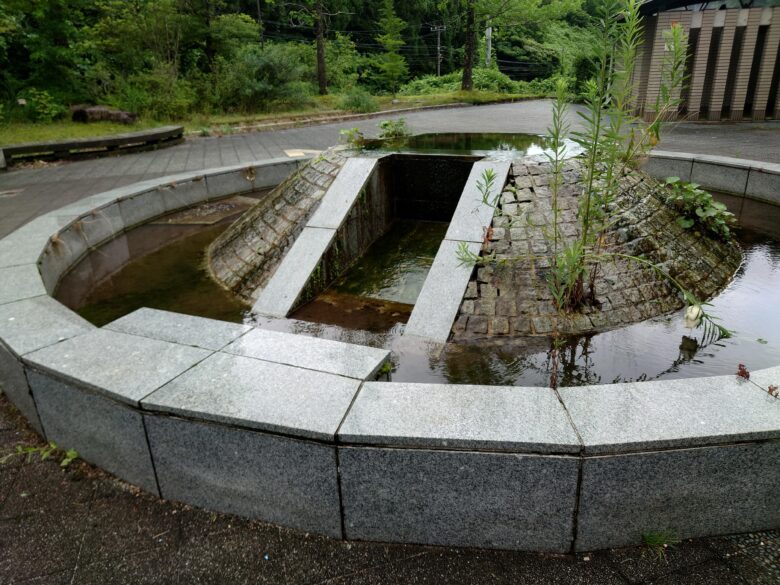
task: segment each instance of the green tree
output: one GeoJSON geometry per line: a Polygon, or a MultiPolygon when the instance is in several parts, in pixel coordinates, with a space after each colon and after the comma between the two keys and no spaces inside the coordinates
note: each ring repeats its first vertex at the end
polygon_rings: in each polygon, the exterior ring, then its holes
{"type": "Polygon", "coordinates": [[[388,89],[395,95],[400,85],[408,75],[408,65],[405,58],[399,51],[405,44],[402,34],[407,25],[403,20],[398,17],[395,11],[393,0],[383,0],[378,25],[381,32],[375,39],[379,45],[383,48],[384,52],[375,58],[374,65],[377,70],[376,76],[382,85],[388,89]]]}

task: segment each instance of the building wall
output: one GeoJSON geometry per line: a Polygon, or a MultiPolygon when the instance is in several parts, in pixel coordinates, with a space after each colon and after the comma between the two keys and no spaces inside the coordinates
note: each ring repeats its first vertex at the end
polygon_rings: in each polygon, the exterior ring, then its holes
{"type": "Polygon", "coordinates": [[[687,70],[688,74],[687,86],[682,90],[680,107],[674,118],[694,120],[749,120],[780,119],[780,6],[759,8],[694,11],[673,10],[645,16],[644,41],[635,76],[637,113],[650,122],[655,116],[655,104],[659,93],[664,52],[663,33],[675,23],[682,25],[688,33],[689,40],[687,70]]]}

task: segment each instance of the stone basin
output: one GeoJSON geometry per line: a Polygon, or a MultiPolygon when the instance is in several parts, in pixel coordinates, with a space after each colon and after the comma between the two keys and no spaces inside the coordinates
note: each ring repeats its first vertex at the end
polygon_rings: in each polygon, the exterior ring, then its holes
{"type": "MultiPolygon", "coordinates": [[[[560,389],[382,382],[388,351],[159,311],[143,309],[98,329],[51,298],[62,276],[88,252],[126,230],[173,211],[279,184],[303,162],[284,159],[155,179],[92,196],[34,220],[0,241],[0,379],[5,392],[41,435],[123,479],[161,497],[345,539],[562,552],[639,544],[643,533],[672,529],[681,538],[778,528],[780,516],[774,497],[780,476],[780,414],[778,402],[756,386],[731,376],[560,389]]],[[[780,170],[749,163],[744,173],[760,173],[762,190],[772,180],[780,193],[780,170]]],[[[752,373],[750,380],[765,387],[780,380],[779,366],[752,373]]]]}

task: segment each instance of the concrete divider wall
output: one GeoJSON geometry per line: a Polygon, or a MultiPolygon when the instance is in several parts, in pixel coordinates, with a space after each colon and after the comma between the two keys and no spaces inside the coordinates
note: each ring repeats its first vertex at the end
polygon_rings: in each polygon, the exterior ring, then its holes
{"type": "Polygon", "coordinates": [[[643,167],[643,171],[660,180],[675,176],[685,181],[694,182],[709,190],[717,191],[775,204],[780,206],[780,164],[711,155],[702,155],[655,150],[651,152],[643,167]]]}
{"type": "MultiPolygon", "coordinates": [[[[559,389],[374,382],[389,354],[383,350],[142,308],[98,330],[46,294],[84,251],[144,216],[144,204],[122,202],[157,190],[163,199],[181,187],[176,200],[187,206],[199,197],[219,197],[257,186],[269,170],[294,169],[294,160],[178,177],[175,181],[149,182],[93,197],[33,221],[0,242],[0,385],[42,435],[112,473],[160,496],[341,538],[563,552],[641,543],[641,533],[673,529],[680,538],[780,527],[776,490],[780,477],[780,402],[755,385],[739,382],[735,376],[559,389]],[[53,233],[62,234],[57,260],[38,258],[53,233]],[[73,225],[105,213],[104,225],[73,225]]],[[[752,373],[751,380],[764,387],[780,382],[780,366],[752,373]]],[[[150,217],[163,208],[149,200],[150,217]]]]}

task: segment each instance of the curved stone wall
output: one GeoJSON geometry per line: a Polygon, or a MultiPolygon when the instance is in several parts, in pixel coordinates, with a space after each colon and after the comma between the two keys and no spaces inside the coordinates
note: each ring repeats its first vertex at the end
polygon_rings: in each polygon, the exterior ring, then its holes
{"type": "MultiPolygon", "coordinates": [[[[382,350],[144,309],[97,329],[49,297],[60,276],[87,250],[124,229],[171,210],[206,200],[281,182],[299,163],[280,161],[151,181],[97,195],[39,218],[0,241],[0,382],[10,398],[45,438],[79,451],[83,458],[160,496],[341,538],[563,552],[641,543],[641,533],[672,529],[682,538],[780,527],[776,495],[780,471],[780,403],[755,385],[738,383],[736,376],[560,389],[409,384],[374,381],[388,355],[382,350]]],[[[780,381],[780,367],[754,372],[750,379],[765,386],[780,381]]]]}

